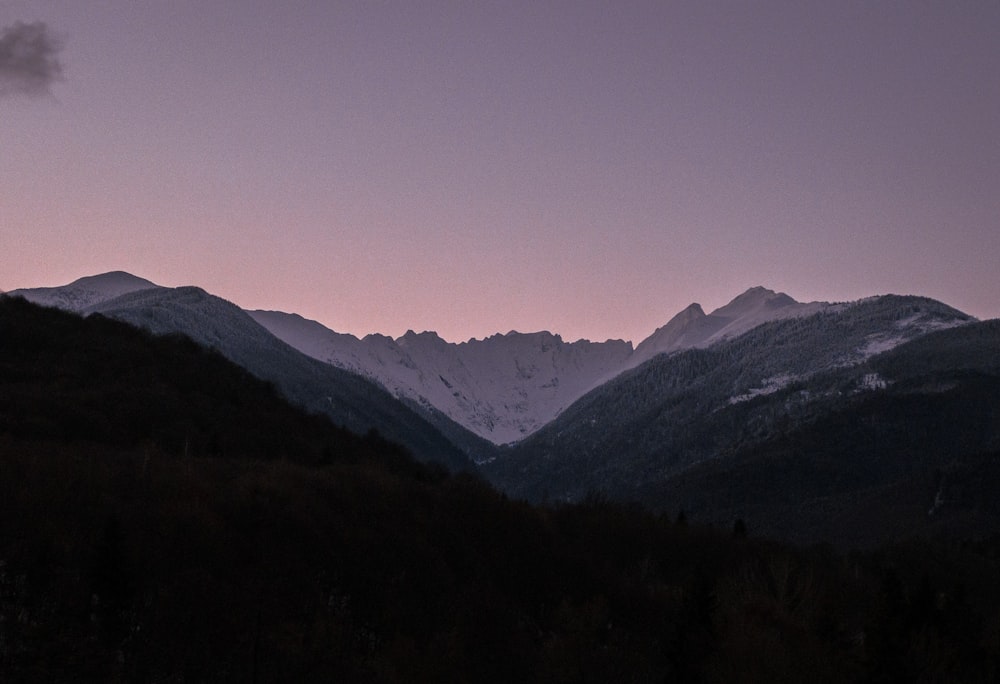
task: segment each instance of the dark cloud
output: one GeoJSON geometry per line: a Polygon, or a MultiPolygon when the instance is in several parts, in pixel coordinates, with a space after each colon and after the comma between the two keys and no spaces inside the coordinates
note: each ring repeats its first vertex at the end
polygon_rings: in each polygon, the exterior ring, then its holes
{"type": "Polygon", "coordinates": [[[25,95],[34,96],[47,94],[52,83],[60,79],[62,74],[62,66],[57,56],[62,47],[61,41],[50,33],[45,22],[17,23],[0,29],[0,97],[12,95],[25,95]]]}

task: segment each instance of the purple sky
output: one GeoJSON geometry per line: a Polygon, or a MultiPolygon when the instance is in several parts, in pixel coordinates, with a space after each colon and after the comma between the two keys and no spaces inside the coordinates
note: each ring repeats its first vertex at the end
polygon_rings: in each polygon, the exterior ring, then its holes
{"type": "Polygon", "coordinates": [[[401,334],[407,329],[434,330],[453,342],[510,330],[559,332],[567,339],[642,339],[693,300],[712,310],[754,284],[786,292],[799,300],[847,300],[886,292],[927,294],[982,318],[1000,317],[1000,2],[540,2],[303,2],[174,0],[0,1],[0,30],[40,20],[61,43],[62,78],[26,90],[11,56],[0,49],[0,289],[63,284],[82,276],[120,268],[169,286],[195,284],[246,307],[296,311],[341,332],[401,334]]]}

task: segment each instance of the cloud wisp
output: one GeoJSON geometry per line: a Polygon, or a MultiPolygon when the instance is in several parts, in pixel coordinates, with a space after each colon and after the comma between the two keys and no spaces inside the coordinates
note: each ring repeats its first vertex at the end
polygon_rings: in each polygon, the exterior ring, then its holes
{"type": "Polygon", "coordinates": [[[62,78],[62,65],[58,57],[63,44],[57,37],[53,36],[44,22],[17,22],[0,30],[0,98],[14,95],[39,96],[48,94],[51,84],[62,78]]]}

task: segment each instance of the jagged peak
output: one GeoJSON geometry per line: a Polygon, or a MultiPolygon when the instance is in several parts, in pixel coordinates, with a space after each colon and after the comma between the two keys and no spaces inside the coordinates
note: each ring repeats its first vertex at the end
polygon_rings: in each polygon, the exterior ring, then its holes
{"type": "Polygon", "coordinates": [[[561,335],[552,333],[547,330],[542,330],[534,332],[523,333],[515,330],[511,330],[503,337],[512,338],[545,339],[554,339],[562,342],[561,335]]]}
{"type": "Polygon", "coordinates": [[[417,334],[413,329],[408,329],[403,335],[395,340],[398,345],[402,347],[415,344],[448,344],[434,331],[423,331],[417,334]]]}
{"type": "Polygon", "coordinates": [[[713,311],[711,315],[733,317],[738,317],[746,313],[763,308],[776,309],[799,303],[785,293],[780,293],[762,286],[755,286],[748,289],[736,297],[727,304],[713,311]]]}
{"type": "Polygon", "coordinates": [[[687,307],[673,317],[671,320],[691,320],[703,317],[706,315],[702,307],[699,303],[692,303],[687,307]]]}
{"type": "Polygon", "coordinates": [[[787,300],[795,304],[795,300],[786,294],[781,292],[777,292],[763,286],[758,285],[749,288],[745,291],[733,299],[730,304],[749,302],[763,302],[778,298],[782,300],[787,300]]]}
{"type": "Polygon", "coordinates": [[[750,287],[739,296],[754,295],[772,295],[776,294],[776,292],[764,286],[760,285],[750,287]]]}
{"type": "Polygon", "coordinates": [[[456,344],[463,345],[472,345],[503,340],[520,340],[543,339],[556,341],[561,343],[563,340],[562,335],[545,330],[533,332],[521,332],[513,329],[505,333],[495,333],[481,338],[471,337],[467,340],[456,344]]]}
{"type": "Polygon", "coordinates": [[[662,331],[679,329],[693,321],[707,316],[699,303],[692,303],[684,309],[676,314],[665,324],[656,330],[650,337],[654,336],[662,331]]]}

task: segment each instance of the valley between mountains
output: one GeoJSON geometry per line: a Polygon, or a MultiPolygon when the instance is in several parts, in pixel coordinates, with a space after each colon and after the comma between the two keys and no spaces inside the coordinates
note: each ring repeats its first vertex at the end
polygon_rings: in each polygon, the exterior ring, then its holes
{"type": "Polygon", "coordinates": [[[865,545],[914,534],[1000,530],[1000,507],[985,493],[1000,480],[994,457],[1000,446],[1000,323],[979,321],[943,303],[925,297],[885,295],[848,303],[800,302],[785,294],[755,286],[709,314],[693,303],[636,345],[622,340],[568,342],[552,332],[510,333],[453,344],[430,332],[358,337],[336,332],[293,313],[243,310],[196,287],[165,288],[125,272],[83,278],[65,286],[19,290],[9,293],[46,306],[113,318],[162,334],[182,334],[217,351],[279,389],[289,400],[360,434],[375,432],[406,447],[418,459],[478,473],[508,495],[539,502],[571,502],[595,495],[726,526],[741,518],[760,532],[797,541],[865,545]]]}

